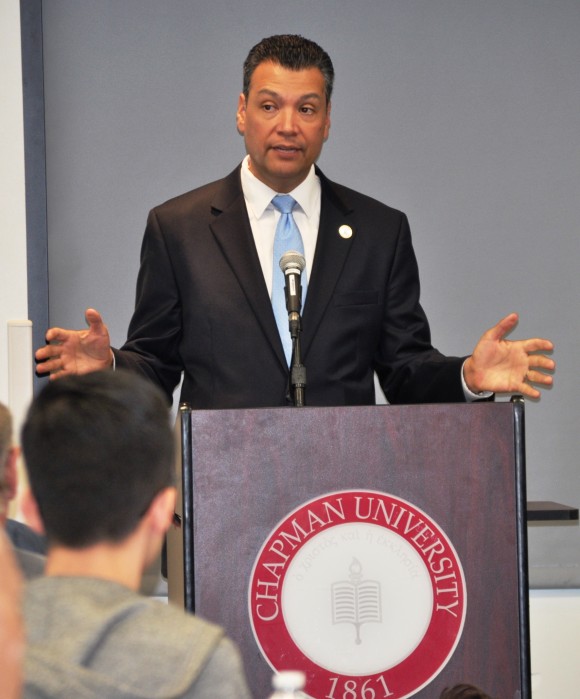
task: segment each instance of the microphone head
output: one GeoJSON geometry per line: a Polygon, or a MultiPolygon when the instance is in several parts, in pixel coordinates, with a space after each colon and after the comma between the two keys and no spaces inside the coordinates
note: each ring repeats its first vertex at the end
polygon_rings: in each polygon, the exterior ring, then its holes
{"type": "Polygon", "coordinates": [[[297,270],[301,273],[305,269],[306,263],[304,256],[297,251],[291,250],[283,254],[280,259],[279,264],[280,268],[285,274],[289,271],[293,270],[297,270]]]}

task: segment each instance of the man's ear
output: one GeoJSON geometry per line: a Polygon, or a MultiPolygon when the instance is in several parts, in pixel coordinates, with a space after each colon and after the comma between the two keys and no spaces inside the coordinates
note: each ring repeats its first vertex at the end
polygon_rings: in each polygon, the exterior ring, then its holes
{"type": "Polygon", "coordinates": [[[240,92],[238,103],[238,108],[236,114],[236,124],[239,135],[244,135],[245,131],[246,105],[246,99],[244,94],[240,92]]]}
{"type": "Polygon", "coordinates": [[[39,510],[38,505],[29,486],[23,491],[21,506],[24,517],[28,525],[37,533],[43,535],[45,534],[44,525],[39,510]]]}
{"type": "Polygon", "coordinates": [[[5,468],[5,476],[6,496],[9,501],[13,499],[16,495],[18,486],[18,479],[17,464],[20,451],[18,447],[14,446],[10,448],[7,456],[5,468]]]}
{"type": "Polygon", "coordinates": [[[158,533],[163,534],[168,530],[172,522],[175,509],[177,491],[175,487],[167,487],[162,490],[155,496],[150,505],[146,516],[154,530],[158,533]]]}
{"type": "Polygon", "coordinates": [[[329,136],[331,121],[330,114],[331,116],[331,102],[328,102],[326,113],[326,119],[324,133],[324,142],[326,142],[329,136]]]}

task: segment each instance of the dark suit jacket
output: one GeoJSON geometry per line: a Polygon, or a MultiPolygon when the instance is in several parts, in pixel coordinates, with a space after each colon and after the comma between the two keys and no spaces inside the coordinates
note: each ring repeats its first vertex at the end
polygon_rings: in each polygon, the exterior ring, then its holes
{"type": "MultiPolygon", "coordinates": [[[[115,352],[117,366],[142,370],[171,395],[184,370],[181,398],[195,408],[225,408],[279,406],[288,404],[288,371],[241,190],[239,167],[227,177],[170,200],[150,212],[143,242],[135,308],[126,344],[115,352]]],[[[391,403],[456,402],[464,400],[460,377],[461,358],[445,358],[431,346],[428,322],[419,303],[419,277],[406,215],[377,201],[330,181],[318,170],[322,186],[320,226],[303,315],[302,354],[307,373],[306,404],[312,406],[362,405],[374,403],[373,371],[377,372],[386,397],[391,403]],[[354,231],[350,239],[339,236],[339,227],[346,224],[354,231]]]]}

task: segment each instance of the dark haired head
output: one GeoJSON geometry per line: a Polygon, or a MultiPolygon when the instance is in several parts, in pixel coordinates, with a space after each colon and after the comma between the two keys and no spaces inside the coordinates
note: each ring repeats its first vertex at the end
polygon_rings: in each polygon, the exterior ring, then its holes
{"type": "Polygon", "coordinates": [[[490,696],[476,686],[469,684],[459,684],[445,690],[440,694],[440,699],[492,699],[490,696]]]}
{"type": "Polygon", "coordinates": [[[156,494],[174,483],[173,438],[166,399],[152,383],[137,375],[121,371],[108,371],[67,377],[51,382],[36,398],[29,409],[22,433],[22,445],[31,488],[38,505],[49,542],[79,549],[100,542],[120,542],[134,530],[156,494]]]}
{"type": "Polygon", "coordinates": [[[327,106],[330,102],[334,80],[334,69],[330,57],[319,45],[299,35],[275,35],[263,39],[251,49],[244,63],[243,70],[243,93],[248,100],[251,78],[254,71],[262,62],[270,61],[290,70],[302,70],[310,68],[318,68],[324,77],[327,106]]]}

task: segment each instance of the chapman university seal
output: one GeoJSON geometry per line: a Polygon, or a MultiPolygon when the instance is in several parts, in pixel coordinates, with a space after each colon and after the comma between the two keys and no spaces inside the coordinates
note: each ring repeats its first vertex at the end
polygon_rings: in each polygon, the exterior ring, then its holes
{"type": "Polygon", "coordinates": [[[390,494],[365,490],[331,492],[301,505],[282,520],[267,537],[255,561],[249,585],[249,612],[255,639],[264,657],[274,670],[298,669],[307,673],[306,694],[316,699],[405,699],[429,684],[451,658],[462,633],[466,610],[466,591],[462,567],[454,548],[442,529],[424,512],[408,502],[390,494]]]}

